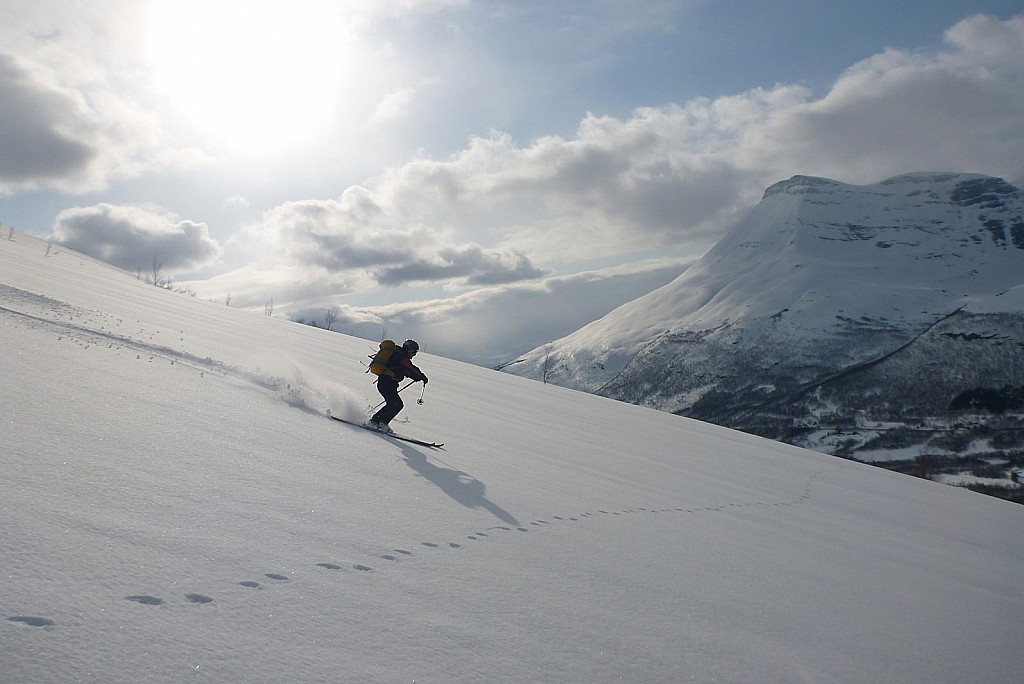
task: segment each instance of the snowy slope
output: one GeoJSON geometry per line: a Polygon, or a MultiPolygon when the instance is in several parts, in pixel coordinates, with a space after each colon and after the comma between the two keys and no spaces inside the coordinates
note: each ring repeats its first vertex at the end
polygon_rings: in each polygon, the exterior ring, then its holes
{"type": "Polygon", "coordinates": [[[366,341],[239,311],[150,286],[89,258],[17,234],[0,242],[0,380],[5,401],[0,423],[0,671],[4,682],[640,681],[651,682],[1017,682],[1024,660],[1021,648],[1024,507],[661,413],[422,354],[417,361],[432,379],[418,405],[418,385],[409,389],[401,432],[447,441],[444,450],[428,450],[329,421],[324,412],[354,417],[376,398],[360,363],[370,350],[366,341]]]}

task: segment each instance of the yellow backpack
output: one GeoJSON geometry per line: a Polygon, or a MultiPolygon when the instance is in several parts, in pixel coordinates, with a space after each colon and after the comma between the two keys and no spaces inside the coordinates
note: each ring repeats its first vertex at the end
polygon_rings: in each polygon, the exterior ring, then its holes
{"type": "Polygon", "coordinates": [[[375,354],[368,356],[371,360],[369,365],[368,372],[378,376],[383,375],[394,377],[394,373],[387,366],[389,360],[397,348],[396,342],[386,339],[380,342],[379,349],[375,354]]]}

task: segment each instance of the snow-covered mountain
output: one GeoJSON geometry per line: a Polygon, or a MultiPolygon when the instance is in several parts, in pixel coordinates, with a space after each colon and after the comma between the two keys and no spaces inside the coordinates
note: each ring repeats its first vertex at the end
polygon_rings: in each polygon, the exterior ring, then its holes
{"type": "Polygon", "coordinates": [[[901,468],[922,457],[991,453],[1002,459],[996,480],[1024,464],[1024,226],[1024,192],[1002,180],[980,175],[919,173],[898,176],[873,185],[854,186],[827,179],[797,176],[768,188],[758,206],[695,265],[670,284],[621,307],[601,319],[504,367],[508,372],[709,421],[859,459],[898,461],[901,468]]]}
{"type": "Polygon", "coordinates": [[[249,313],[148,285],[129,274],[19,233],[0,240],[0,681],[14,683],[121,682],[614,682],[905,683],[1017,682],[1024,667],[1021,637],[1024,507],[675,416],[423,354],[416,359],[431,380],[419,405],[411,388],[398,431],[445,440],[444,450],[429,450],[329,420],[324,413],[357,417],[377,398],[361,363],[372,348],[367,341],[249,313]]]}

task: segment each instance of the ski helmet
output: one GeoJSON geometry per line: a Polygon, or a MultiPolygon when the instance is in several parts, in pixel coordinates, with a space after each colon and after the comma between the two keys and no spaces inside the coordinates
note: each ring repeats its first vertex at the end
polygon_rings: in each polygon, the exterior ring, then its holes
{"type": "Polygon", "coordinates": [[[418,351],[419,347],[418,343],[414,340],[408,339],[402,345],[405,350],[412,351],[418,351]]]}

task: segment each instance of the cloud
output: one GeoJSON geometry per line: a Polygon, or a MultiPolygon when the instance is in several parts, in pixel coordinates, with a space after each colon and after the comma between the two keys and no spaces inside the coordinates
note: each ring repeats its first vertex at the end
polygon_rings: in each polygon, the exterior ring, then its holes
{"type": "Polygon", "coordinates": [[[514,252],[486,251],[476,243],[462,246],[443,248],[429,258],[420,258],[401,265],[382,269],[374,275],[381,285],[399,285],[410,282],[450,281],[461,278],[468,285],[491,285],[538,278],[544,275],[543,271],[533,266],[525,255],[514,252]]]}
{"type": "MultiPolygon", "coordinates": [[[[501,286],[481,288],[452,298],[409,302],[372,307],[340,306],[338,319],[332,330],[378,340],[383,330],[392,336],[417,339],[425,351],[482,365],[493,367],[554,339],[568,334],[617,307],[673,280],[691,263],[693,259],[665,259],[640,262],[612,268],[501,286]]],[[[326,306],[299,308],[292,312],[292,318],[323,322],[326,306]]]]}
{"type": "Polygon", "coordinates": [[[945,33],[946,48],[932,55],[890,49],[850,66],[823,98],[776,111],[748,135],[749,152],[761,151],[749,161],[774,168],[798,168],[803,173],[827,176],[850,182],[871,182],[890,175],[913,170],[945,170],[974,171],[1012,178],[1020,172],[1024,140],[1024,15],[1003,22],[991,17],[976,16],[961,21],[945,33]]]}
{"type": "Polygon", "coordinates": [[[67,209],[58,214],[50,239],[69,248],[95,257],[126,270],[148,273],[158,269],[165,273],[188,272],[213,262],[220,256],[221,249],[217,241],[210,237],[206,224],[179,219],[169,214],[153,208],[100,204],[90,207],[67,209]]]}
{"type": "Polygon", "coordinates": [[[405,87],[393,91],[384,96],[376,106],[366,125],[368,127],[380,125],[400,119],[407,116],[409,107],[416,94],[416,89],[412,87],[405,87]]]}
{"type": "Polygon", "coordinates": [[[228,197],[224,201],[224,206],[233,209],[242,209],[247,208],[251,205],[249,199],[241,195],[233,195],[228,197]]]}
{"type": "Polygon", "coordinates": [[[201,280],[179,281],[179,285],[186,286],[199,293],[205,298],[223,302],[230,300],[230,306],[245,309],[262,310],[268,301],[273,301],[278,312],[287,315],[313,307],[319,309],[321,304],[365,287],[364,283],[354,283],[343,275],[303,266],[284,266],[277,264],[267,267],[254,262],[245,266],[201,280]]]}
{"type": "Polygon", "coordinates": [[[46,84],[13,56],[0,53],[0,101],[3,105],[0,133],[0,188],[11,189],[48,181],[60,183],[63,179],[88,178],[99,152],[81,138],[89,139],[95,126],[74,125],[85,117],[84,105],[75,94],[46,84]]]}
{"type": "Polygon", "coordinates": [[[466,226],[504,238],[504,245],[532,255],[543,253],[551,258],[611,253],[635,248],[638,239],[656,247],[678,245],[698,237],[722,233],[774,181],[801,172],[853,182],[870,182],[910,170],[966,170],[1016,177],[1021,170],[1024,140],[1024,16],[1004,21],[981,16],[965,19],[946,32],[946,46],[933,54],[888,50],[850,67],[824,96],[816,99],[807,87],[782,84],[725,97],[636,109],[628,119],[588,114],[572,137],[547,136],[522,147],[505,134],[473,138],[465,149],[448,159],[418,159],[383,173],[374,189],[384,206],[425,223],[466,226]]]}
{"type": "Polygon", "coordinates": [[[473,242],[458,242],[452,231],[421,224],[389,209],[374,192],[360,186],[351,186],[337,199],[287,202],[267,212],[258,224],[247,227],[234,243],[245,243],[245,249],[268,265],[277,264],[287,268],[307,267],[335,277],[344,274],[351,280],[391,287],[413,283],[441,283],[448,286],[494,284],[541,277],[545,273],[533,265],[528,257],[515,251],[485,248],[473,242]]]}
{"type": "Polygon", "coordinates": [[[118,3],[118,20],[111,23],[105,13],[112,10],[108,3],[97,5],[52,0],[46,3],[0,2],[4,23],[0,30],[0,163],[0,194],[48,188],[76,194],[105,189],[112,180],[135,177],[152,170],[196,167],[210,162],[209,157],[195,149],[169,145],[158,117],[132,88],[139,78],[137,42],[131,34],[139,31],[138,13],[144,11],[140,3],[118,3]]]}

